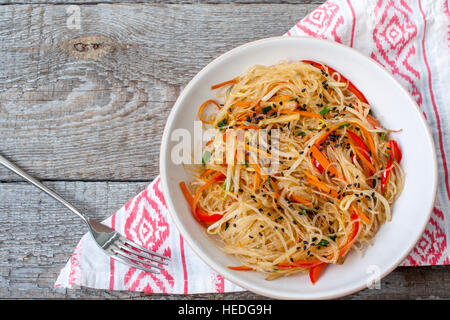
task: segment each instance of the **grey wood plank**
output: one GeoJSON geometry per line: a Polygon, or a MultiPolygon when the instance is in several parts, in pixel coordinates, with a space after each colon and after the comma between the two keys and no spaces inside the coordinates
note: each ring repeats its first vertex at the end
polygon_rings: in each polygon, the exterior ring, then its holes
{"type": "MultiPolygon", "coordinates": [[[[218,294],[184,295],[173,295],[115,292],[85,288],[67,290],[63,289],[54,290],[53,286],[59,272],[71,255],[80,238],[86,231],[80,220],[61,205],[29,184],[18,182],[14,183],[0,183],[0,299],[46,298],[125,299],[263,299],[259,295],[249,292],[218,294]]],[[[382,280],[380,289],[367,289],[347,297],[345,299],[450,299],[450,268],[443,266],[437,267],[401,267],[382,280]]],[[[82,210],[99,219],[104,219],[121,207],[126,201],[145,188],[146,183],[114,182],[45,182],[82,210]]]]}
{"type": "Polygon", "coordinates": [[[65,5],[69,5],[73,4],[77,5],[92,4],[94,5],[104,3],[110,4],[117,3],[144,4],[153,3],[176,4],[225,4],[231,3],[240,4],[314,4],[320,4],[324,2],[323,0],[147,0],[149,1],[141,0],[123,0],[119,1],[109,0],[0,0],[0,4],[10,5],[25,4],[42,4],[65,5]]]}
{"type": "MultiPolygon", "coordinates": [[[[233,4],[134,4],[80,5],[81,29],[68,29],[66,6],[56,5],[3,5],[0,14],[0,56],[0,152],[39,178],[51,180],[144,181],[153,179],[157,175],[160,141],[166,118],[181,89],[200,69],[217,56],[241,44],[260,38],[282,35],[294,24],[317,6],[316,4],[255,4],[251,5],[233,4]]],[[[0,168],[0,181],[16,181],[17,177],[0,168]]]]}

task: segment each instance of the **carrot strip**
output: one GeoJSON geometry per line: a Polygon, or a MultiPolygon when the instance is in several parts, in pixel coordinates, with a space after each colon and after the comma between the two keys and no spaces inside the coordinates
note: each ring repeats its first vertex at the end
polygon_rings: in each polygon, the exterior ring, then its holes
{"type": "Polygon", "coordinates": [[[295,97],[292,95],[284,95],[282,96],[275,96],[269,99],[268,102],[278,102],[283,101],[284,103],[284,101],[293,99],[295,97]]]}
{"type": "Polygon", "coordinates": [[[258,130],[262,129],[262,128],[256,125],[248,125],[246,126],[238,127],[235,129],[243,129],[243,130],[247,129],[251,129],[258,130]]]}
{"type": "Polygon", "coordinates": [[[310,173],[309,172],[305,172],[305,173],[307,177],[307,181],[311,184],[317,187],[323,191],[324,192],[332,196],[332,197],[339,198],[339,194],[327,184],[321,181],[316,177],[310,173]]]}
{"type": "Polygon", "coordinates": [[[246,266],[227,266],[228,269],[240,271],[252,271],[253,269],[253,268],[246,266]]]}
{"type": "Polygon", "coordinates": [[[254,182],[253,190],[256,191],[258,189],[260,182],[260,177],[259,173],[255,171],[254,182]]]}
{"type": "Polygon", "coordinates": [[[366,225],[370,224],[370,219],[360,210],[354,205],[353,204],[349,207],[353,210],[353,212],[357,214],[366,225]]]}
{"type": "Polygon", "coordinates": [[[289,110],[285,109],[280,111],[281,114],[299,114],[300,116],[311,117],[316,118],[321,120],[324,118],[320,115],[312,112],[297,110],[289,110]]]}
{"type": "Polygon", "coordinates": [[[380,127],[381,129],[381,126],[377,120],[372,116],[369,113],[366,118],[371,125],[375,128],[376,128],[380,127]]]}
{"type": "Polygon", "coordinates": [[[354,124],[358,126],[364,134],[367,140],[369,149],[371,153],[371,156],[375,159],[373,160],[377,161],[377,153],[376,151],[374,142],[369,131],[363,126],[362,126],[355,122],[351,122],[354,124]]]}
{"type": "Polygon", "coordinates": [[[310,149],[312,155],[320,164],[326,171],[329,175],[331,172],[331,176],[337,177],[341,177],[341,176],[337,170],[332,166],[328,160],[320,151],[316,146],[317,145],[313,145],[310,149]]]}
{"type": "Polygon", "coordinates": [[[340,127],[348,123],[349,122],[342,122],[329,127],[329,130],[325,131],[315,142],[315,145],[318,146],[324,142],[330,134],[337,130],[340,127]]]}
{"type": "Polygon", "coordinates": [[[254,102],[248,101],[236,101],[238,102],[233,102],[232,105],[235,106],[243,107],[247,107],[251,106],[254,102]]]}
{"type": "Polygon", "coordinates": [[[204,109],[208,104],[212,103],[215,104],[220,110],[220,104],[213,100],[207,100],[201,105],[198,111],[198,117],[200,120],[202,122],[206,124],[213,124],[213,121],[207,121],[202,119],[202,114],[204,109]]]}
{"type": "Polygon", "coordinates": [[[310,202],[303,198],[297,195],[293,194],[290,196],[290,200],[299,203],[301,203],[309,207],[314,207],[314,205],[310,202]]]}
{"type": "Polygon", "coordinates": [[[223,82],[215,85],[211,86],[211,90],[214,90],[221,87],[228,85],[233,84],[237,82],[238,78],[234,78],[234,79],[223,82]]]}

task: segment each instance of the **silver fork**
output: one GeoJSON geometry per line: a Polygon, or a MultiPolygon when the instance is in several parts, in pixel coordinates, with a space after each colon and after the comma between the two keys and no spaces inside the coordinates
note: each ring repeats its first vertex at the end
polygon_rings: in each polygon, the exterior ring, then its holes
{"type": "Polygon", "coordinates": [[[55,192],[47,187],[2,156],[0,154],[0,164],[1,164],[26,180],[61,203],[81,218],[86,223],[93,238],[98,245],[110,256],[116,260],[141,270],[153,273],[158,274],[158,270],[150,269],[153,268],[163,270],[160,265],[168,265],[169,258],[149,250],[129,240],[112,229],[97,221],[84,215],[71,204],[55,192]]]}

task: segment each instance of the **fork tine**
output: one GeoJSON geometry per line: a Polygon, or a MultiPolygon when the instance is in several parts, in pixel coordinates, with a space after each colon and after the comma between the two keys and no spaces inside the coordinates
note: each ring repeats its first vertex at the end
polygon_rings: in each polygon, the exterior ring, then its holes
{"type": "Polygon", "coordinates": [[[121,238],[121,240],[125,243],[142,251],[148,254],[159,257],[164,260],[169,260],[170,262],[170,258],[167,257],[154,252],[144,248],[141,246],[125,238],[121,238]]]}
{"type": "Polygon", "coordinates": [[[159,271],[150,269],[137,264],[128,259],[124,257],[115,255],[111,255],[112,258],[125,264],[136,268],[141,270],[155,274],[159,274],[159,271]]]}
{"type": "Polygon", "coordinates": [[[135,249],[129,246],[121,245],[123,244],[118,244],[118,247],[123,250],[130,252],[138,257],[142,258],[164,265],[168,265],[168,262],[164,261],[166,260],[157,259],[145,253],[136,251],[135,249]]]}
{"type": "Polygon", "coordinates": [[[114,250],[114,252],[116,255],[120,255],[130,260],[141,263],[148,266],[162,270],[163,270],[163,268],[155,264],[150,263],[144,260],[141,260],[134,256],[130,255],[125,252],[124,252],[121,250],[114,250]]]}

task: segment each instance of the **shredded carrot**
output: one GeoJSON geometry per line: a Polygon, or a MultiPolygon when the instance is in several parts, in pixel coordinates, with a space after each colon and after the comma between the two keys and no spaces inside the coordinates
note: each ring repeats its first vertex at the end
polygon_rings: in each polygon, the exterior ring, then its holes
{"type": "Polygon", "coordinates": [[[242,107],[247,107],[251,106],[254,102],[250,101],[236,101],[238,102],[233,102],[232,105],[242,107]]]}
{"type": "Polygon", "coordinates": [[[301,116],[317,118],[321,120],[324,118],[320,115],[312,112],[297,110],[291,110],[285,109],[280,111],[281,114],[298,114],[301,116]]]}
{"type": "Polygon", "coordinates": [[[328,160],[320,151],[316,146],[317,145],[313,145],[310,149],[311,152],[313,157],[317,160],[327,173],[331,173],[332,176],[337,177],[341,177],[341,176],[337,170],[332,166],[328,160]]]}
{"type": "Polygon", "coordinates": [[[290,100],[294,98],[294,96],[290,95],[284,95],[282,96],[275,96],[269,99],[268,102],[278,102],[282,101],[282,102],[290,100]]]}
{"type": "Polygon", "coordinates": [[[232,270],[243,271],[252,271],[253,269],[253,268],[246,266],[228,266],[227,268],[232,270]]]}
{"type": "Polygon", "coordinates": [[[315,141],[315,145],[318,146],[324,142],[327,138],[327,137],[341,126],[346,124],[349,122],[344,122],[342,123],[336,124],[330,127],[329,126],[329,130],[327,130],[315,141]]]}
{"type": "Polygon", "coordinates": [[[324,192],[336,198],[340,197],[339,196],[339,194],[332,188],[327,184],[321,181],[315,176],[308,172],[305,172],[305,173],[307,177],[307,181],[311,184],[317,187],[323,191],[324,192]]]}
{"type": "Polygon", "coordinates": [[[354,205],[353,204],[350,206],[353,211],[360,217],[362,221],[368,225],[369,223],[370,225],[370,219],[360,210],[354,205]]]}
{"type": "Polygon", "coordinates": [[[253,189],[256,193],[257,188],[258,189],[260,182],[260,177],[259,173],[255,171],[254,180],[254,184],[253,189]]]}
{"type": "Polygon", "coordinates": [[[238,78],[234,78],[234,79],[223,82],[215,85],[211,86],[211,90],[215,90],[216,89],[224,86],[233,84],[237,82],[238,80],[238,78]]]}
{"type": "Polygon", "coordinates": [[[180,182],[179,185],[185,198],[191,207],[192,207],[193,202],[193,198],[191,194],[187,188],[185,183],[184,182],[180,182]]]}
{"type": "Polygon", "coordinates": [[[379,123],[374,117],[369,114],[368,114],[366,118],[369,123],[375,128],[381,127],[381,125],[379,123]]]}
{"type": "Polygon", "coordinates": [[[355,122],[351,122],[354,124],[358,126],[364,134],[367,140],[369,149],[374,160],[375,161],[377,161],[377,153],[376,151],[374,142],[369,131],[363,126],[355,122]]]}
{"type": "Polygon", "coordinates": [[[300,196],[293,194],[290,196],[290,200],[299,203],[301,203],[309,207],[314,207],[314,205],[310,202],[300,196]]]}
{"type": "Polygon", "coordinates": [[[212,103],[215,104],[220,110],[220,104],[218,103],[214,100],[207,100],[201,105],[198,111],[198,117],[200,120],[201,121],[206,124],[213,124],[213,121],[207,121],[202,119],[202,114],[204,109],[208,104],[212,103]]]}

